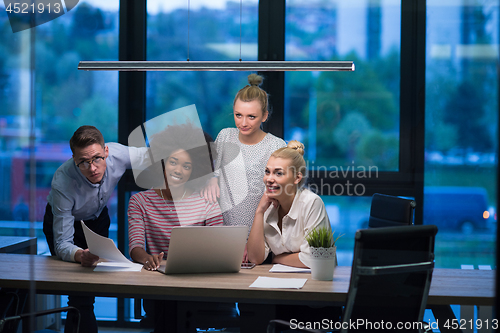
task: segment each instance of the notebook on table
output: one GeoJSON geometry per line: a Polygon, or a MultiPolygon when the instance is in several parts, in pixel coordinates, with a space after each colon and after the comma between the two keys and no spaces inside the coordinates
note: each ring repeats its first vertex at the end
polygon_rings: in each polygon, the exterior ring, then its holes
{"type": "Polygon", "coordinates": [[[173,227],[171,234],[169,248],[166,263],[161,265],[158,270],[166,274],[189,273],[207,273],[238,272],[240,269],[248,232],[247,226],[186,226],[184,227],[173,227]]]}

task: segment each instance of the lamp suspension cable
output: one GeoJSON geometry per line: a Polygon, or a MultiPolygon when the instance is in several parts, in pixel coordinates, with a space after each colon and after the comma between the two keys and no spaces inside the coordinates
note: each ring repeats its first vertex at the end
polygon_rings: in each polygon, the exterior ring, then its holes
{"type": "Polygon", "coordinates": [[[239,60],[241,63],[242,59],[242,0],[240,0],[240,55],[239,60]]]}

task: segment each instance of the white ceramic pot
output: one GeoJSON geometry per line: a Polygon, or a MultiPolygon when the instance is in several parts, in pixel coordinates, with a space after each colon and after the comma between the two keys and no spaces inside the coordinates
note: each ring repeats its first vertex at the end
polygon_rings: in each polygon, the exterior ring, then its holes
{"type": "Polygon", "coordinates": [[[309,260],[312,278],[316,280],[329,281],[333,280],[333,275],[336,262],[336,247],[325,248],[321,247],[317,248],[311,247],[311,252],[309,260]]]}

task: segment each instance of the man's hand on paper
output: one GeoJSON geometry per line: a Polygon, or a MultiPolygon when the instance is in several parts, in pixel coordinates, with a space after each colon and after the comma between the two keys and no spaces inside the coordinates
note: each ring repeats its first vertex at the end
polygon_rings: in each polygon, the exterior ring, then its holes
{"type": "Polygon", "coordinates": [[[89,249],[84,249],[86,250],[78,250],[75,254],[75,261],[80,262],[82,266],[86,267],[90,267],[94,265],[99,259],[99,257],[91,253],[90,253],[89,249]]]}
{"type": "Polygon", "coordinates": [[[164,252],[159,253],[161,254],[155,255],[148,255],[144,264],[143,268],[149,270],[155,270],[159,268],[161,266],[160,265],[162,258],[163,260],[164,252]]]}

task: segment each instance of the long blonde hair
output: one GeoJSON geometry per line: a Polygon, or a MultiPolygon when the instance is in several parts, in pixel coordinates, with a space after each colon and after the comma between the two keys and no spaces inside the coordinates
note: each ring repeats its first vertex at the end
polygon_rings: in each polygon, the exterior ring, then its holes
{"type": "Polygon", "coordinates": [[[263,77],[259,75],[255,74],[249,74],[248,79],[249,85],[246,86],[238,91],[233,102],[233,107],[238,99],[244,102],[250,102],[256,100],[260,102],[262,112],[263,116],[268,110],[268,95],[264,90],[259,87],[263,81],[263,77]]]}
{"type": "Polygon", "coordinates": [[[287,159],[291,161],[291,168],[292,168],[295,176],[299,171],[302,175],[302,178],[298,185],[300,187],[303,185],[306,179],[306,174],[307,170],[305,161],[303,157],[305,148],[303,144],[296,140],[291,140],[287,145],[287,147],[280,148],[272,153],[271,156],[278,158],[287,159]]]}

